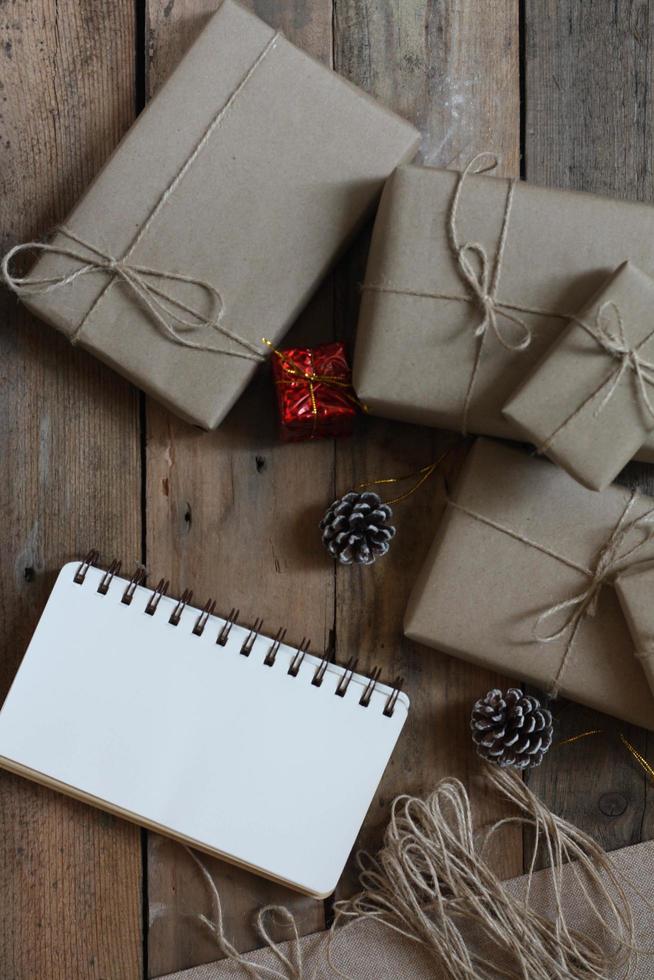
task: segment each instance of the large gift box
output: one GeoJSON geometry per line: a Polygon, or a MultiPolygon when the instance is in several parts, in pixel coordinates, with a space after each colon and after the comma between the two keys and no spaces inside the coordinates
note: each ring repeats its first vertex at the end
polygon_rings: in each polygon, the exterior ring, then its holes
{"type": "Polygon", "coordinates": [[[419,140],[415,129],[299,49],[232,0],[225,0],[172,76],[137,121],[25,280],[20,279],[14,256],[6,273],[16,291],[36,313],[189,421],[210,429],[218,425],[268,351],[261,337],[277,342],[297,315],[335,257],[377,199],[384,182],[397,164],[412,157],[419,140]]]}
{"type": "MultiPolygon", "coordinates": [[[[494,162],[476,158],[463,173],[410,166],[399,168],[385,187],[375,224],[362,297],[353,370],[354,390],[371,413],[415,423],[522,440],[523,435],[502,413],[502,406],[567,325],[569,316],[583,308],[621,262],[628,259],[649,275],[654,276],[654,206],[620,201],[585,193],[558,191],[480,173],[494,162]]],[[[654,437],[650,433],[637,456],[654,461],[654,437]]]]}
{"type": "Polygon", "coordinates": [[[654,699],[633,651],[633,642],[612,584],[618,573],[636,562],[654,558],[654,500],[615,485],[600,494],[586,489],[549,461],[532,457],[489,440],[477,440],[469,454],[429,554],[415,584],[406,613],[405,632],[411,639],[536,685],[550,693],[560,694],[654,731],[654,699]]]}

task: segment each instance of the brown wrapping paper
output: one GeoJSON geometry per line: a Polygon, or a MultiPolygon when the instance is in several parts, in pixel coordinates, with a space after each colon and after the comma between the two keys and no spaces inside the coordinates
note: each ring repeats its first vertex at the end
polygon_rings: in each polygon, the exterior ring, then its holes
{"type": "Polygon", "coordinates": [[[654,280],[626,261],[615,272],[587,306],[581,310],[504,407],[503,414],[527,439],[589,489],[602,490],[608,486],[641,446],[654,426],[654,280]]]}
{"type": "MultiPolygon", "coordinates": [[[[467,411],[467,431],[509,438],[524,438],[500,410],[524,378],[566,327],[566,318],[526,312],[536,310],[566,314],[581,310],[621,262],[629,258],[648,275],[654,276],[654,207],[577,192],[561,192],[520,182],[514,183],[498,277],[494,283],[511,181],[487,176],[467,175],[458,204],[456,230],[463,260],[470,266],[475,288],[463,277],[447,228],[460,175],[452,171],[407,166],[398,169],[385,187],[374,228],[359,319],[353,371],[355,391],[373,414],[461,431],[467,393],[477,357],[479,361],[467,411]],[[494,296],[495,331],[477,293],[494,296]],[[524,333],[521,320],[531,336],[528,348],[520,350],[524,333]],[[486,254],[485,284],[479,246],[486,254]],[[488,321],[483,338],[476,333],[488,321]]],[[[637,456],[654,461],[654,439],[651,434],[637,456]]]]}
{"type": "MultiPolygon", "coordinates": [[[[225,0],[167,83],[149,105],[65,223],[76,239],[58,233],[52,244],[104,265],[102,271],[76,277],[68,285],[23,298],[36,313],[186,419],[209,429],[218,425],[258,366],[251,350],[223,335],[223,327],[265,354],[262,337],[278,342],[379,195],[384,181],[398,163],[411,158],[419,140],[416,130],[292,44],[231,0],[225,0]],[[147,304],[164,303],[164,318],[178,339],[157,322],[147,304]],[[133,285],[135,268],[142,284],[160,291],[137,298],[133,285]],[[227,348],[232,356],[189,347],[188,342],[227,348]],[[126,272],[105,267],[114,259],[130,263],[126,272]],[[220,329],[207,325],[218,315],[220,329]],[[191,330],[172,315],[196,325],[191,330]],[[196,279],[193,284],[167,274],[196,279]]],[[[65,276],[83,267],[69,256],[46,253],[32,270],[30,279],[65,276]]]]}
{"type": "Polygon", "coordinates": [[[654,692],[654,562],[645,562],[628,569],[616,579],[615,588],[635,646],[635,654],[640,663],[650,685],[650,689],[654,692]]]}
{"type": "MultiPolygon", "coordinates": [[[[434,980],[434,963],[420,945],[370,919],[354,921],[335,933],[329,952],[329,932],[316,933],[299,939],[305,975],[313,980],[343,980],[344,976],[359,980],[434,980]]],[[[634,918],[636,953],[632,963],[631,980],[650,980],[654,974],[654,927],[651,910],[654,899],[654,844],[647,842],[623,848],[610,854],[615,868],[634,888],[624,885],[634,918]]],[[[588,898],[576,864],[570,863],[562,871],[562,902],[570,927],[591,937],[602,946],[611,944],[611,938],[589,910],[588,898]]],[[[528,899],[529,906],[549,918],[554,918],[555,900],[552,873],[547,869],[534,873],[530,883],[528,874],[506,881],[506,890],[518,899],[528,899]]],[[[244,980],[250,975],[245,967],[223,959],[170,974],[159,980],[244,980]]],[[[514,976],[515,963],[501,963],[496,946],[482,943],[479,936],[470,929],[470,947],[496,964],[497,971],[483,974],[487,979],[514,976]]],[[[272,950],[265,948],[249,954],[246,959],[263,973],[267,970],[285,971],[279,959],[272,950]]],[[[294,951],[291,942],[282,942],[279,947],[281,953],[293,962],[294,951]]],[[[599,896],[591,893],[598,903],[599,910],[610,916],[599,896]]],[[[625,974],[619,972],[605,980],[617,980],[625,974]]]]}
{"type": "Polygon", "coordinates": [[[478,440],[471,450],[432,547],[414,587],[405,617],[405,633],[411,639],[562,695],[632,723],[654,730],[654,701],[633,652],[633,643],[612,584],[618,570],[638,561],[654,558],[653,500],[614,486],[600,494],[588,491],[556,466],[487,440],[478,440]]]}

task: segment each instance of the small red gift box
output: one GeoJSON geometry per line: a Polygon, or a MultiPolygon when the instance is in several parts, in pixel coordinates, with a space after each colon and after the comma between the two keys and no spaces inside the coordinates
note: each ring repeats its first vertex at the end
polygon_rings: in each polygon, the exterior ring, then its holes
{"type": "Polygon", "coordinates": [[[276,388],[283,438],[288,441],[298,441],[345,436],[350,435],[358,403],[351,385],[351,370],[346,358],[344,346],[340,341],[311,348],[293,348],[281,351],[275,350],[272,359],[273,376],[276,388]]]}

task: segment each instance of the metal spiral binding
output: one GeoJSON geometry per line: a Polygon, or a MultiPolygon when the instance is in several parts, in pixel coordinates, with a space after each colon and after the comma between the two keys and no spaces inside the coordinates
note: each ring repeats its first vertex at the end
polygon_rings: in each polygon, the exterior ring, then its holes
{"type": "Polygon", "coordinates": [[[343,674],[338,684],[335,692],[336,696],[344,697],[355,672],[358,662],[358,658],[350,658],[345,666],[343,674]]]}
{"type": "Polygon", "coordinates": [[[178,625],[185,607],[192,601],[193,591],[186,589],[177,603],[169,618],[169,623],[174,626],[178,625]]]}
{"type": "Polygon", "coordinates": [[[137,587],[145,582],[146,574],[145,568],[139,566],[134,573],[125,589],[121,598],[121,604],[130,605],[133,599],[137,587]]]}
{"type": "Polygon", "coordinates": [[[286,634],[286,628],[280,628],[274,638],[273,643],[264,659],[264,665],[271,667],[274,666],[277,654],[286,634]]]}
{"type": "Polygon", "coordinates": [[[360,699],[359,704],[364,707],[368,707],[373,694],[381,676],[381,667],[374,667],[369,677],[368,683],[360,699]]]}
{"type": "Polygon", "coordinates": [[[209,599],[200,615],[197,619],[192,631],[193,634],[197,636],[202,636],[208,620],[214,613],[216,602],[215,600],[209,599]]]}
{"type": "Polygon", "coordinates": [[[110,585],[115,575],[119,574],[121,566],[121,562],[115,559],[111,563],[109,569],[105,572],[101,581],[97,588],[97,592],[103,595],[107,594],[110,585]]]}
{"type": "Polygon", "coordinates": [[[387,717],[392,717],[393,715],[394,709],[400,694],[404,682],[402,678],[398,676],[393,683],[393,689],[387,700],[386,704],[383,710],[383,714],[387,717]]]}
{"type": "Polygon", "coordinates": [[[151,616],[155,614],[162,596],[166,594],[169,586],[169,581],[161,578],[157,586],[153,591],[151,596],[144,610],[146,614],[151,616]]]}
{"type": "Polygon", "coordinates": [[[288,669],[288,674],[294,677],[298,675],[300,668],[305,656],[309,649],[310,645],[310,640],[307,638],[303,638],[297,649],[294,657],[288,669]]]}
{"type": "Polygon", "coordinates": [[[244,656],[249,656],[263,625],[263,618],[257,617],[246,638],[241,647],[240,653],[244,656]]]}
{"type": "Polygon", "coordinates": [[[75,584],[83,584],[89,568],[96,563],[99,558],[99,552],[93,549],[88,552],[86,556],[79,566],[73,580],[75,584]]]}
{"type": "Polygon", "coordinates": [[[239,613],[239,609],[232,608],[216,640],[217,645],[225,646],[228,640],[232,628],[238,619],[239,613]]]}
{"type": "Polygon", "coordinates": [[[320,687],[322,683],[330,661],[330,656],[328,651],[323,656],[317,668],[311,681],[312,686],[320,687]]]}
{"type": "MultiPolygon", "coordinates": [[[[142,566],[137,568],[121,595],[121,604],[130,605],[138,587],[144,584],[147,572],[142,566]]],[[[339,697],[344,697],[353,678],[359,660],[352,657],[342,669],[341,676],[334,693],[339,697]]],[[[143,612],[152,616],[156,613],[161,598],[167,594],[170,582],[162,578],[153,590],[143,612]]],[[[196,636],[202,636],[209,620],[215,613],[216,601],[209,598],[196,620],[191,633],[196,636]]],[[[374,667],[368,678],[368,682],[359,700],[361,707],[368,707],[381,678],[381,667],[374,667]]],[[[297,677],[310,645],[310,640],[304,636],[296,650],[287,672],[291,677],[297,677]]],[[[90,566],[95,566],[99,558],[99,552],[92,548],[79,565],[73,579],[75,584],[83,585],[90,566]]],[[[258,616],[239,649],[242,655],[249,656],[263,626],[263,619],[258,616]]],[[[222,646],[227,644],[231,631],[238,619],[239,610],[233,607],[224,622],[216,639],[216,644],[222,646]]],[[[278,653],[286,635],[286,628],[280,628],[275,635],[263,662],[268,667],[274,667],[278,653]]],[[[103,575],[97,589],[98,594],[106,595],[114,578],[120,574],[121,563],[114,559],[103,575]]],[[[193,591],[186,589],[177,601],[168,621],[173,626],[179,625],[184,609],[192,601],[193,591]]],[[[403,685],[403,678],[397,677],[387,698],[383,711],[384,717],[392,717],[403,685]]],[[[310,684],[321,687],[330,662],[330,653],[325,653],[315,670],[310,684]]]]}

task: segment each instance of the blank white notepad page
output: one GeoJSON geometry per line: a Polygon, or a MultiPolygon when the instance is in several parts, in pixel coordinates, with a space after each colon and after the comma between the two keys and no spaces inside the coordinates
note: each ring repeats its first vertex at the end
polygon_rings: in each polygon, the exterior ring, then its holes
{"type": "Polygon", "coordinates": [[[131,605],[120,602],[128,582],[115,576],[105,596],[97,591],[104,572],[91,566],[82,585],[74,582],[77,563],[63,567],[0,715],[0,764],[119,812],[318,896],[333,891],[405,720],[410,702],[400,693],[391,717],[383,715],[392,689],[378,684],[367,707],[358,704],[368,679],[355,674],[343,698],[334,693],[345,671],[330,664],[319,687],[311,684],[320,660],[306,654],[296,678],[287,672],[296,651],[282,644],[272,667],[263,663],[273,641],[259,635],[248,657],[239,653],[249,630],[233,625],[226,646],[215,643],[224,621],[212,615],[200,637],[192,633],[200,611],[186,606],[176,627],[168,621],[177,601],[163,597],[153,617],[144,612],[152,590],[137,586],[131,605]]]}

